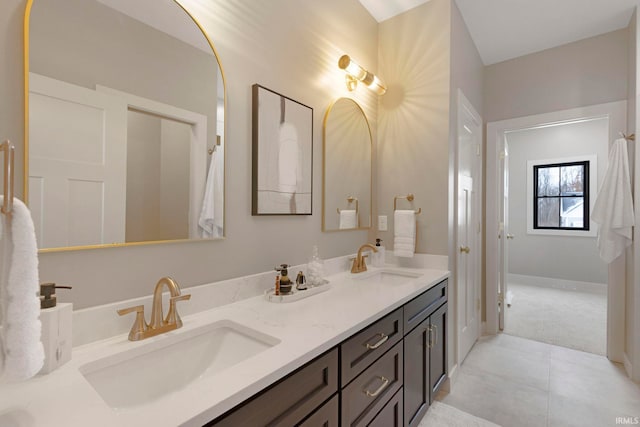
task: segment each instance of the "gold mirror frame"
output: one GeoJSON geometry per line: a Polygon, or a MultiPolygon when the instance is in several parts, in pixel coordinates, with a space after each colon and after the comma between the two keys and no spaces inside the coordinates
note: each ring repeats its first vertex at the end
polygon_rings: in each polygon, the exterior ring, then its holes
{"type": "MultiPolygon", "coordinates": [[[[226,239],[227,228],[226,193],[227,152],[226,148],[227,138],[227,117],[228,105],[226,79],[219,55],[212,41],[198,20],[177,0],[172,1],[185,12],[201,32],[212,50],[217,62],[222,82],[225,115],[223,124],[224,130],[224,147],[223,209],[223,237],[212,238],[161,240],[130,242],[61,247],[37,249],[39,253],[72,251],[113,247],[119,247],[188,242],[203,242],[226,239]]],[[[24,150],[23,173],[23,202],[28,205],[29,187],[29,71],[30,21],[32,5],[37,0],[27,0],[24,16],[23,27],[23,57],[24,79],[24,150]]]]}
{"type": "MultiPolygon", "coordinates": [[[[345,97],[340,97],[331,102],[326,111],[323,121],[323,176],[322,199],[322,232],[344,232],[358,230],[368,230],[372,228],[373,224],[373,213],[372,209],[373,203],[373,136],[370,123],[364,110],[358,102],[351,98],[345,97]],[[365,227],[360,227],[345,229],[327,229],[326,211],[327,171],[327,123],[330,114],[337,102],[344,100],[352,102],[358,109],[361,113],[366,123],[369,137],[370,151],[370,165],[369,188],[369,214],[370,218],[369,225],[365,227]]],[[[357,203],[360,201],[352,197],[348,197],[357,203]]]]}

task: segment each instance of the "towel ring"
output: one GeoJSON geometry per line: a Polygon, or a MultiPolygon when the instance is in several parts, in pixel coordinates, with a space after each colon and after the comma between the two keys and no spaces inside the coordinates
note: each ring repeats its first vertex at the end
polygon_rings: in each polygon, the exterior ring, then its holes
{"type": "MultiPolygon", "coordinates": [[[[409,201],[409,202],[413,202],[414,198],[414,193],[410,193],[405,196],[395,196],[394,199],[394,209],[392,210],[396,211],[397,209],[397,200],[401,199],[405,199],[409,201]]],[[[415,214],[417,215],[421,214],[421,208],[417,208],[419,209],[415,210],[415,214]]]]}
{"type": "Polygon", "coordinates": [[[0,145],[0,151],[4,151],[4,200],[0,211],[5,214],[11,214],[13,207],[14,181],[14,156],[15,148],[8,139],[0,145]]]}
{"type": "MultiPolygon", "coordinates": [[[[355,207],[356,215],[358,215],[359,211],[359,203],[358,199],[353,197],[354,196],[349,196],[347,199],[349,205],[355,201],[356,205],[355,207]]],[[[340,214],[341,212],[340,208],[337,208],[337,213],[340,214]]]]}

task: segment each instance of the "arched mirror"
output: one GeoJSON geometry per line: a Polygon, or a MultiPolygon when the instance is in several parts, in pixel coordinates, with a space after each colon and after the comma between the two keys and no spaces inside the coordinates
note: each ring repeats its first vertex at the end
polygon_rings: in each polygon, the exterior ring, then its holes
{"type": "Polygon", "coordinates": [[[219,238],[224,236],[224,214],[225,88],[223,72],[213,46],[196,21],[175,0],[29,0],[25,11],[25,67],[27,139],[25,145],[25,197],[33,216],[40,250],[96,247],[166,241],[219,238]]]}
{"type": "Polygon", "coordinates": [[[365,229],[371,227],[372,183],[372,136],[369,123],[360,105],[350,98],[339,98],[328,109],[325,116],[323,133],[324,167],[323,206],[323,231],[365,229]]]}

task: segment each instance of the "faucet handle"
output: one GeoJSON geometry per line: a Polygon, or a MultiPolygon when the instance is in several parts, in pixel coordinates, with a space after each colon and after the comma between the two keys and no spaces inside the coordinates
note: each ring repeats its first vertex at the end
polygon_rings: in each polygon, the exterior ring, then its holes
{"type": "Polygon", "coordinates": [[[176,306],[177,302],[180,301],[188,300],[191,298],[191,294],[186,294],[182,295],[171,297],[169,302],[170,304],[168,312],[166,317],[164,321],[166,325],[167,324],[175,324],[177,329],[182,326],[182,322],[180,317],[178,314],[176,306]]]}
{"type": "Polygon", "coordinates": [[[148,328],[145,320],[144,311],[144,305],[140,305],[117,310],[117,313],[121,316],[131,313],[136,312],[136,317],[129,334],[129,340],[134,341],[142,339],[143,334],[148,328]]]}

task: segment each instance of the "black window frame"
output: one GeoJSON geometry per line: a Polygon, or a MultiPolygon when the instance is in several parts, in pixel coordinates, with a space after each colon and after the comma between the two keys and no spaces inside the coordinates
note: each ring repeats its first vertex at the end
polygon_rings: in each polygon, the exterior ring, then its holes
{"type": "MultiPolygon", "coordinates": [[[[590,227],[590,222],[589,195],[590,191],[589,180],[589,174],[590,160],[565,162],[542,164],[537,164],[533,166],[533,230],[552,230],[575,231],[589,231],[590,227]],[[562,195],[560,190],[558,196],[538,196],[538,170],[541,169],[556,167],[567,167],[570,166],[583,166],[583,196],[569,195],[562,195]],[[559,225],[562,223],[561,217],[562,209],[562,198],[575,198],[583,198],[583,227],[579,228],[575,227],[563,227],[559,225]],[[558,212],[558,227],[548,226],[538,226],[538,199],[559,199],[559,204],[560,208],[558,212]]],[[[559,188],[561,188],[561,184],[559,181],[559,188]]],[[[558,178],[561,179],[561,173],[558,178]]]]}

